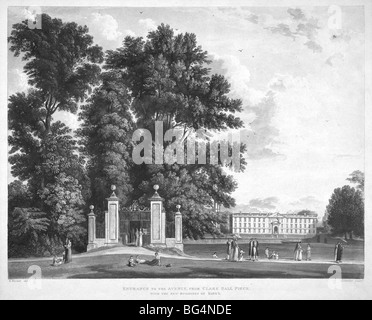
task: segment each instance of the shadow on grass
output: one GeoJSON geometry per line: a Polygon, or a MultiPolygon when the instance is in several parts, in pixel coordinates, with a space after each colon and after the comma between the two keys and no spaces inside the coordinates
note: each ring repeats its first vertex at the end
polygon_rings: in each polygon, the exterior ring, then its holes
{"type": "MultiPolygon", "coordinates": [[[[90,270],[84,274],[78,274],[67,277],[70,279],[329,279],[332,274],[328,274],[327,269],[316,270],[314,271],[303,270],[296,268],[288,271],[282,270],[245,270],[233,268],[206,268],[194,266],[177,267],[173,268],[159,267],[148,267],[140,266],[133,268],[126,267],[107,269],[107,266],[101,265],[86,267],[90,270]]],[[[342,274],[343,279],[364,279],[364,266],[356,269],[352,268],[342,274]]]]}

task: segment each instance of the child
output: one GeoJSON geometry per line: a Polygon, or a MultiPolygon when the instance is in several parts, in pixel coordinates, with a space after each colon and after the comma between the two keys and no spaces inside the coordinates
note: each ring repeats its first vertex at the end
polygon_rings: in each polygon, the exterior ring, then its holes
{"type": "Polygon", "coordinates": [[[64,261],[64,259],[65,258],[61,257],[54,256],[53,261],[52,267],[53,265],[54,267],[62,265],[64,261]]]}
{"type": "Polygon", "coordinates": [[[270,253],[269,248],[266,248],[265,253],[266,258],[269,259],[270,259],[270,253]]]}
{"type": "Polygon", "coordinates": [[[244,260],[244,254],[245,252],[241,249],[240,248],[239,255],[239,259],[238,260],[239,262],[243,262],[244,260]]]}
{"type": "Polygon", "coordinates": [[[128,267],[135,267],[136,266],[133,256],[131,256],[128,262],[128,267]]]}

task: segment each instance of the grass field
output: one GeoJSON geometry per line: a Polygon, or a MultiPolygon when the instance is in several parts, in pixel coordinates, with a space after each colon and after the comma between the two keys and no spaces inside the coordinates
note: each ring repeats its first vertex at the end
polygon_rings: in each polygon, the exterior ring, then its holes
{"type": "MultiPolygon", "coordinates": [[[[328,272],[330,266],[334,265],[333,258],[333,246],[314,245],[313,253],[314,257],[314,262],[297,262],[285,261],[292,259],[293,251],[293,245],[278,245],[269,248],[280,252],[284,261],[280,262],[267,261],[263,259],[259,262],[249,262],[233,263],[219,260],[213,261],[205,261],[175,258],[162,258],[162,265],[172,264],[170,268],[164,267],[153,267],[142,265],[132,268],[126,266],[130,255],[107,255],[92,257],[82,257],[73,260],[71,264],[58,267],[50,266],[51,261],[27,261],[19,262],[15,261],[9,262],[9,279],[29,279],[28,268],[33,265],[37,265],[41,268],[43,278],[48,279],[95,279],[156,278],[175,278],[179,279],[196,278],[208,279],[213,278],[230,279],[235,278],[244,279],[326,279],[331,276],[328,272]],[[315,262],[323,260],[323,262],[315,262]]],[[[341,265],[342,279],[364,279],[364,265],[358,262],[362,261],[364,256],[363,246],[353,246],[345,249],[345,264],[341,265]]],[[[187,254],[203,258],[209,258],[212,253],[216,251],[223,258],[226,250],[224,245],[186,245],[184,250],[187,254]]],[[[146,259],[153,259],[152,255],[140,257],[146,259]]]]}
{"type": "MultiPolygon", "coordinates": [[[[185,246],[185,253],[192,256],[203,258],[211,258],[214,252],[216,252],[220,258],[225,258],[227,251],[226,245],[221,244],[211,245],[207,244],[203,245],[195,244],[196,245],[189,244],[185,246]]],[[[275,245],[262,245],[259,249],[261,258],[264,259],[264,252],[267,246],[269,248],[270,252],[275,251],[279,253],[281,260],[293,260],[295,245],[293,244],[277,244],[275,245]]],[[[333,261],[334,257],[334,245],[318,244],[311,244],[312,248],[312,259],[315,261],[333,261]]],[[[351,262],[364,262],[364,245],[362,241],[361,243],[350,246],[345,246],[344,255],[344,260],[351,262]]],[[[246,252],[248,252],[248,245],[244,244],[239,246],[246,252]]],[[[303,249],[306,249],[307,243],[303,244],[303,249]]],[[[247,254],[245,256],[247,259],[247,254]]]]}

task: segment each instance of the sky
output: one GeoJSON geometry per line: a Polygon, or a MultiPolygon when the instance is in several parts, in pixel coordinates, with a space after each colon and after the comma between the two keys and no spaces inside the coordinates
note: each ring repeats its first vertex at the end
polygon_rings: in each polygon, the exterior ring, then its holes
{"type": "MultiPolygon", "coordinates": [[[[354,170],[364,171],[365,133],[365,31],[363,7],[349,7],[331,8],[325,7],[233,7],[205,8],[76,8],[63,7],[41,8],[49,15],[88,26],[95,42],[107,50],[119,48],[126,35],[144,37],[162,23],[168,24],[179,33],[188,32],[195,33],[199,43],[209,54],[212,60],[212,72],[224,75],[231,82],[231,96],[243,100],[243,111],[240,116],[245,124],[245,129],[240,132],[242,140],[247,144],[247,167],[244,173],[234,174],[239,186],[234,195],[238,205],[235,212],[294,212],[305,209],[312,210],[323,216],[330,197],[334,189],[349,183],[345,180],[354,170]]],[[[22,71],[22,61],[8,54],[8,94],[28,90],[27,78],[22,71]]],[[[8,29],[29,15],[29,11],[22,7],[9,8],[8,29]]],[[[77,116],[60,112],[54,120],[61,120],[74,129],[79,127],[77,116]]],[[[8,181],[14,180],[8,167],[8,181]]]]}

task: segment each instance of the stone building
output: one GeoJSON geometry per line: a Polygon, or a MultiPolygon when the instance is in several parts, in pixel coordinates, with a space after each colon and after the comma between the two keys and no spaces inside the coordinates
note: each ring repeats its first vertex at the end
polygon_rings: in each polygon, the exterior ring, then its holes
{"type": "Polygon", "coordinates": [[[318,215],[313,213],[302,215],[297,214],[263,213],[240,213],[238,214],[232,214],[231,217],[230,225],[232,233],[242,235],[250,235],[254,236],[258,235],[269,236],[291,236],[314,237],[317,232],[318,215]]]}

